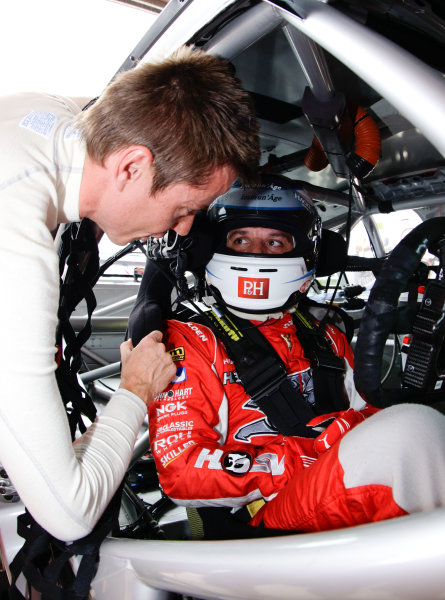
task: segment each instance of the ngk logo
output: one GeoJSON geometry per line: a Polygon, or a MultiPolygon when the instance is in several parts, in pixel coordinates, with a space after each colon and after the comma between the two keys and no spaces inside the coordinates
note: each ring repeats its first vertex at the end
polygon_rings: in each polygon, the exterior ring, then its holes
{"type": "Polygon", "coordinates": [[[167,403],[156,409],[158,418],[161,415],[168,413],[172,413],[178,411],[186,411],[186,404],[185,400],[183,401],[171,402],[167,403]]]}
{"type": "Polygon", "coordinates": [[[239,277],[238,282],[238,296],[242,298],[269,298],[269,278],[251,278],[239,277]]]}

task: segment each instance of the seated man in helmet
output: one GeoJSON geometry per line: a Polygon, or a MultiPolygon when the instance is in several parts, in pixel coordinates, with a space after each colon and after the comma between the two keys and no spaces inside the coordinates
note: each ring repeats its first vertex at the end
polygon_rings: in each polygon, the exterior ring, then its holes
{"type": "Polygon", "coordinates": [[[177,365],[177,375],[165,391],[156,397],[149,409],[150,440],[163,491],[177,504],[200,509],[201,515],[208,515],[209,507],[223,507],[246,528],[254,535],[268,530],[315,531],[355,525],[435,508],[445,503],[445,417],[430,407],[418,405],[399,405],[379,411],[367,405],[355,389],[352,376],[353,355],[345,334],[328,319],[312,314],[306,294],[316,273],[321,223],[310,196],[287,180],[276,179],[257,188],[234,188],[216,200],[207,214],[217,233],[219,244],[206,267],[207,303],[212,309],[196,322],[168,321],[164,341],[177,365]],[[277,385],[269,385],[269,368],[277,385]],[[277,363],[283,374],[277,377],[277,363]]]}

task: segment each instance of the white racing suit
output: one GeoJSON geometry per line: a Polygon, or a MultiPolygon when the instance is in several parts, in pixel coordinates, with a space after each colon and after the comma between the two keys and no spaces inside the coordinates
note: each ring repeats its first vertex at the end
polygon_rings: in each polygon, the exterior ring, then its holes
{"type": "Polygon", "coordinates": [[[85,157],[85,145],[73,127],[73,120],[80,109],[69,99],[43,94],[22,94],[0,98],[0,197],[0,271],[2,279],[0,310],[2,317],[2,343],[0,347],[0,461],[26,507],[39,524],[58,539],[70,541],[83,537],[92,530],[114,494],[128,467],[136,438],[146,414],[145,404],[139,397],[123,389],[117,390],[94,424],[73,446],[65,408],[56,381],[56,334],[60,279],[58,254],[53,238],[59,224],[79,221],[79,195],[85,157]]]}
{"type": "MultiPolygon", "coordinates": [[[[364,421],[368,414],[376,412],[365,404],[354,388],[352,375],[353,357],[345,336],[333,326],[327,326],[326,335],[337,355],[345,359],[344,387],[352,409],[336,414],[337,420],[317,438],[286,437],[276,431],[239,383],[233,362],[228,356],[223,345],[206,326],[169,320],[164,340],[177,365],[176,377],[166,390],[155,398],[149,408],[150,439],[163,491],[177,504],[196,507],[213,506],[238,508],[248,504],[253,518],[250,523],[276,529],[316,531],[380,520],[445,504],[445,418],[432,408],[418,405],[401,405],[383,410],[364,421]]],[[[286,365],[289,378],[302,392],[307,402],[313,402],[312,371],[299,343],[291,315],[286,315],[279,319],[261,325],[261,330],[286,365]]],[[[315,422],[324,425],[331,420],[320,417],[315,422]]]]}

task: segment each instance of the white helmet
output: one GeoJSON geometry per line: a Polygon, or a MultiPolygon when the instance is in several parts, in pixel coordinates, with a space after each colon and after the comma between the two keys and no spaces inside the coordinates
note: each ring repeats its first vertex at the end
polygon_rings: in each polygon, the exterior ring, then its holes
{"type": "Polygon", "coordinates": [[[219,244],[212,258],[206,267],[206,280],[218,300],[229,307],[242,312],[257,314],[274,312],[296,303],[300,294],[306,294],[315,276],[315,269],[321,234],[321,221],[309,193],[297,187],[296,183],[283,177],[264,175],[260,187],[244,188],[237,184],[212,204],[208,214],[210,221],[216,225],[219,244]],[[228,231],[242,227],[266,227],[288,232],[293,236],[294,249],[284,255],[239,253],[227,248],[226,243],[228,231]]]}

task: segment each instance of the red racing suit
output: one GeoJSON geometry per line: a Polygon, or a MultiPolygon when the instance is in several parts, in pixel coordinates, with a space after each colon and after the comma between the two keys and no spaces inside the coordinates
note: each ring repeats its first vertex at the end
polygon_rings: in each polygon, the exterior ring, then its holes
{"type": "MultiPolygon", "coordinates": [[[[272,500],[288,483],[313,465],[319,457],[312,438],[286,437],[276,431],[244,390],[237,377],[234,363],[228,356],[223,345],[208,327],[191,322],[185,323],[170,320],[163,340],[177,364],[177,375],[167,389],[156,397],[149,407],[149,424],[151,445],[163,490],[175,503],[195,507],[208,506],[241,507],[257,499],[272,500]]],[[[308,403],[314,400],[310,363],[303,353],[291,315],[287,314],[281,318],[261,325],[261,331],[273,346],[286,366],[291,383],[298,385],[308,403]]],[[[353,407],[359,409],[365,405],[352,384],[353,354],[345,336],[335,327],[327,325],[326,335],[337,355],[345,359],[345,390],[353,407]]]]}

